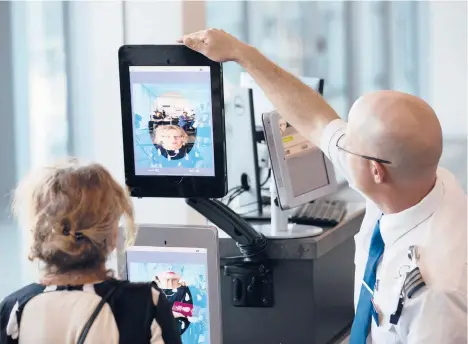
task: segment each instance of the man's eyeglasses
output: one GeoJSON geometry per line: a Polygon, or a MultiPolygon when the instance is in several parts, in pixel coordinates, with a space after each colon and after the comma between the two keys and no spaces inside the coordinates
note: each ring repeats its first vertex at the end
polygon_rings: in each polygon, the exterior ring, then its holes
{"type": "Polygon", "coordinates": [[[347,153],[350,154],[360,157],[364,159],[373,161],[378,162],[384,164],[392,164],[392,162],[378,158],[372,157],[365,155],[358,154],[350,151],[346,149],[339,145],[340,141],[342,141],[342,140],[345,135],[343,134],[337,141],[336,146],[339,150],[347,153]]]}

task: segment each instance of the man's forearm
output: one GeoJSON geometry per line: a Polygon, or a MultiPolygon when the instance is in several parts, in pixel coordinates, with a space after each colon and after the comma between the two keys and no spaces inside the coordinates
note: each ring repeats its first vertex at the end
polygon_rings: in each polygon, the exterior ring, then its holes
{"type": "Polygon", "coordinates": [[[281,116],[299,131],[303,135],[309,139],[318,147],[323,130],[327,124],[339,117],[336,113],[320,95],[291,74],[274,64],[253,47],[246,46],[239,55],[240,57],[237,61],[253,78],[281,116]]]}

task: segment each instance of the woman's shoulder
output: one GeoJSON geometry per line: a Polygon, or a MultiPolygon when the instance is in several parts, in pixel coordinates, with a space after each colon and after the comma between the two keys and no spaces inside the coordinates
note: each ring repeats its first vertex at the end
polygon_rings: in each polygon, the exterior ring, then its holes
{"type": "MultiPolygon", "coordinates": [[[[12,293],[0,301],[0,324],[8,324],[12,314],[16,314],[17,312],[21,312],[27,302],[36,296],[44,292],[45,286],[39,284],[33,283],[22,288],[12,293]]],[[[0,334],[3,329],[0,329],[0,334]]]]}
{"type": "Polygon", "coordinates": [[[17,303],[22,303],[41,293],[45,290],[45,286],[35,283],[33,283],[19,289],[5,297],[0,303],[0,308],[9,305],[13,305],[17,303]]]}
{"type": "MultiPolygon", "coordinates": [[[[113,279],[94,284],[93,288],[96,294],[103,298],[113,287],[118,287],[115,294],[115,297],[120,298],[128,298],[136,301],[136,299],[152,299],[155,306],[159,304],[161,297],[165,298],[163,291],[154,283],[135,283],[113,279]]],[[[0,301],[0,315],[9,314],[15,309],[21,309],[29,300],[42,293],[46,290],[46,286],[36,283],[32,283],[12,293],[0,301]]],[[[78,289],[85,291],[85,288],[75,287],[78,289]]],[[[57,288],[54,290],[59,290],[62,288],[57,288]]]]}

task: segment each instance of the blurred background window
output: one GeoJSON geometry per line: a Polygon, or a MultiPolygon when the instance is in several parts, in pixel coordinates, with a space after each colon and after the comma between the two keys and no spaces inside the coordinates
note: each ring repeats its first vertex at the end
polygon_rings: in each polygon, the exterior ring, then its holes
{"type": "MultiPolygon", "coordinates": [[[[319,1],[315,2],[299,1],[221,1],[206,1],[206,26],[220,28],[253,45],[273,61],[296,75],[320,77],[325,79],[325,97],[340,115],[345,119],[353,102],[363,93],[374,90],[392,88],[415,94],[420,96],[420,64],[415,63],[422,58],[417,39],[425,39],[425,32],[420,32],[421,10],[426,4],[419,2],[395,2],[379,1],[365,2],[343,1],[319,1]]],[[[225,78],[227,83],[238,85],[242,68],[232,63],[226,66],[225,78]]]]}
{"type": "MultiPolygon", "coordinates": [[[[444,136],[444,148],[441,165],[451,170],[466,190],[467,46],[467,2],[453,1],[194,1],[0,1],[0,133],[0,163],[2,170],[0,182],[0,298],[33,278],[27,267],[25,240],[9,215],[10,193],[20,178],[31,168],[70,154],[103,163],[120,182],[124,181],[122,150],[117,50],[123,44],[171,44],[184,33],[209,27],[220,28],[257,47],[269,58],[296,75],[325,78],[325,97],[345,120],[353,102],[365,92],[382,89],[395,89],[411,93],[426,99],[434,108],[442,125],[444,136]]],[[[135,200],[137,219],[142,223],[181,221],[192,224],[203,220],[200,215],[190,211],[182,200],[135,200]],[[170,210],[181,206],[181,217],[174,220],[170,210]]],[[[239,85],[242,68],[233,62],[223,66],[226,86],[239,85]]]]}
{"type": "Polygon", "coordinates": [[[24,67],[28,72],[29,93],[28,98],[30,120],[29,124],[31,159],[31,166],[41,166],[48,162],[67,155],[68,146],[67,103],[67,81],[65,51],[64,20],[63,3],[58,1],[46,1],[42,2],[25,2],[26,15],[25,19],[27,48],[28,62],[24,67]]]}
{"type": "Polygon", "coordinates": [[[2,95],[0,99],[1,110],[0,141],[3,147],[0,156],[2,164],[2,177],[0,181],[1,196],[0,201],[0,298],[23,283],[30,281],[29,266],[26,262],[27,248],[20,243],[25,242],[25,237],[13,222],[10,213],[10,194],[17,182],[30,168],[40,166],[68,155],[67,83],[63,2],[55,1],[36,2],[0,2],[0,41],[2,48],[0,59],[2,66],[0,89],[2,95]]]}
{"type": "MultiPolygon", "coordinates": [[[[441,164],[455,173],[465,190],[467,186],[466,169],[467,162],[466,119],[467,107],[460,92],[466,92],[466,3],[452,1],[440,2],[400,1],[209,1],[205,2],[207,27],[221,28],[256,47],[270,59],[295,75],[325,78],[324,96],[342,118],[347,119],[349,110],[355,100],[364,93],[384,89],[393,89],[416,95],[428,101],[435,109],[444,130],[444,151],[441,164]],[[451,72],[456,75],[455,68],[464,67],[459,71],[463,76],[454,81],[447,77],[446,69],[455,48],[458,64],[451,72]],[[453,25],[450,19],[455,17],[459,19],[453,25]],[[459,98],[448,94],[455,91],[459,98]]],[[[242,68],[232,62],[225,65],[225,84],[239,85],[239,78],[242,68]]]]}

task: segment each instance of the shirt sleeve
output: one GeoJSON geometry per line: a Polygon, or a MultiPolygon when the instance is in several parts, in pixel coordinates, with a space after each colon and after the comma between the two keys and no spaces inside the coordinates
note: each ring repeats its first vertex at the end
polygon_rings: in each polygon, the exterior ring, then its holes
{"type": "Polygon", "coordinates": [[[177,326],[177,324],[172,311],[172,307],[164,293],[153,284],[152,287],[152,291],[153,301],[155,305],[154,320],[151,332],[152,333],[151,344],[182,344],[181,336],[177,326]]]}
{"type": "Polygon", "coordinates": [[[450,344],[467,343],[467,300],[465,295],[452,291],[440,291],[429,288],[414,299],[407,300],[403,309],[402,318],[402,324],[403,336],[407,338],[406,344],[438,344],[443,343],[450,344]]]}
{"type": "MultiPolygon", "coordinates": [[[[9,334],[9,327],[11,327],[11,320],[16,320],[16,315],[15,306],[11,307],[11,299],[9,303],[5,298],[0,304],[0,344],[18,344],[18,336],[9,334]]],[[[16,326],[17,330],[18,326],[16,326]]],[[[15,332],[16,334],[19,332],[15,332]]],[[[17,325],[16,321],[15,324],[17,325]]]]}
{"type": "Polygon", "coordinates": [[[336,119],[331,122],[327,125],[323,131],[322,136],[320,142],[320,148],[328,158],[333,164],[337,173],[342,175],[348,182],[351,186],[355,183],[352,182],[352,175],[349,167],[347,161],[346,153],[338,149],[337,144],[339,140],[341,146],[344,142],[344,137],[347,123],[340,119],[336,119]]]}

